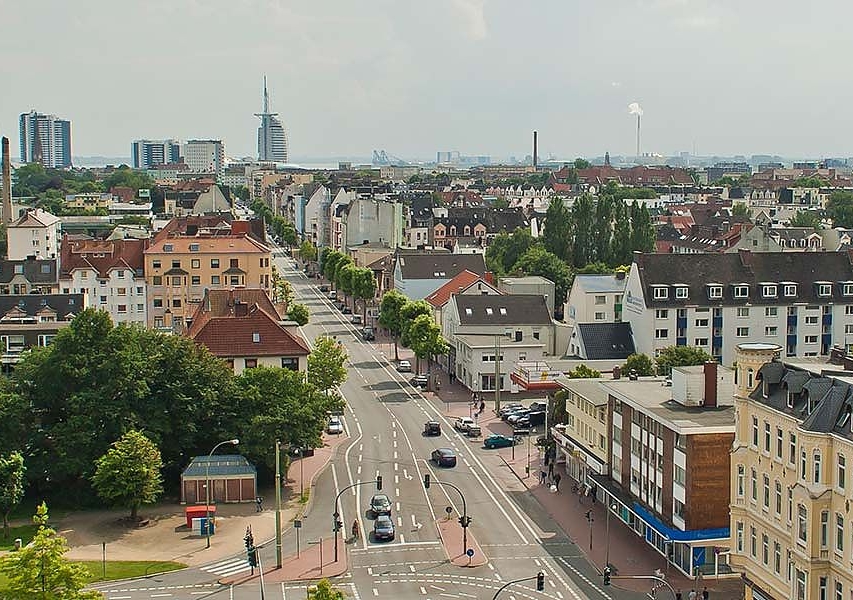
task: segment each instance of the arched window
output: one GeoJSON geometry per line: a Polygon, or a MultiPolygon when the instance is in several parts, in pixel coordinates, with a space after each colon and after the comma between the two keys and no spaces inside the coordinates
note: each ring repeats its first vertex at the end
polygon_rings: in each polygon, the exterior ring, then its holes
{"type": "Polygon", "coordinates": [[[450,236],[456,236],[457,232],[456,227],[457,226],[453,225],[451,226],[450,227],[450,236]]]}
{"type": "Polygon", "coordinates": [[[470,237],[471,233],[471,229],[469,225],[465,225],[464,230],[464,236],[469,237],[470,237]]]}
{"type": "Polygon", "coordinates": [[[750,369],[747,369],[747,389],[752,390],[754,386],[754,371],[752,368],[748,368],[750,369]]]}

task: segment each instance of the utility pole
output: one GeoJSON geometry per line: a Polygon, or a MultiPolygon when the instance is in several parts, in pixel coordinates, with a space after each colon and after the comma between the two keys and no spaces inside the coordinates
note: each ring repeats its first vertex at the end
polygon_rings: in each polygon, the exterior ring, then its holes
{"type": "Polygon", "coordinates": [[[275,537],[276,549],[276,568],[281,570],[282,564],[282,546],[281,523],[281,504],[282,500],[281,495],[281,442],[277,440],[275,446],[276,455],[275,456],[275,496],[276,500],[275,523],[276,533],[275,537]]]}
{"type": "Polygon", "coordinates": [[[500,414],[500,410],[501,380],[501,372],[500,368],[501,362],[501,352],[500,335],[495,335],[495,410],[496,414],[500,414]]]}

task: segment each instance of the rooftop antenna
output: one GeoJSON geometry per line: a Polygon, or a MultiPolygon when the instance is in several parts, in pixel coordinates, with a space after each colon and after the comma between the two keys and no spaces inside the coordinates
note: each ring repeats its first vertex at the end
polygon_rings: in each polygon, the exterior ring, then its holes
{"type": "Polygon", "coordinates": [[[629,114],[636,115],[637,124],[636,137],[636,154],[637,160],[639,163],[640,153],[640,121],[643,114],[643,110],[637,102],[633,102],[628,105],[629,114]]]}

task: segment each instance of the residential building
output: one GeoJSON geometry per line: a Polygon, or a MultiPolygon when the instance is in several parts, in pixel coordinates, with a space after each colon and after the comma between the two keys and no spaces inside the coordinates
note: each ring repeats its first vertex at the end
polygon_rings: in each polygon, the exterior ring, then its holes
{"type": "Polygon", "coordinates": [[[307,239],[319,248],[330,245],[331,238],[330,225],[330,208],[332,201],[330,190],[322,185],[317,187],[309,197],[304,207],[303,228],[300,232],[307,239]]]}
{"type": "Polygon", "coordinates": [[[626,284],[626,275],[623,271],[615,274],[593,275],[579,274],[574,279],[564,310],[564,321],[572,327],[579,323],[617,323],[622,321],[623,313],[623,302],[626,284]]]}
{"type": "Polygon", "coordinates": [[[561,375],[555,380],[565,396],[566,423],[555,426],[551,431],[556,443],[557,462],[564,462],[565,473],[578,482],[589,482],[591,475],[607,476],[609,460],[608,452],[610,433],[608,417],[608,407],[609,395],[600,378],[588,379],[572,379],[561,375]]]}
{"type": "Polygon", "coordinates": [[[728,475],[730,471],[730,453],[735,429],[735,409],[732,405],[732,371],[711,363],[697,366],[673,368],[670,381],[659,378],[623,378],[602,382],[608,396],[607,412],[608,434],[608,475],[595,474],[594,469],[587,469],[587,480],[578,482],[592,488],[604,506],[613,513],[609,518],[619,526],[627,526],[687,576],[724,574],[730,572],[725,556],[718,552],[729,543],[728,475]]]}
{"type": "Polygon", "coordinates": [[[569,340],[567,354],[568,356],[597,361],[604,360],[623,361],[636,352],[630,323],[577,323],[572,329],[569,340]]]}
{"type": "Polygon", "coordinates": [[[254,115],[261,119],[261,123],[258,129],[258,158],[262,161],[271,161],[284,163],[288,162],[288,146],[286,133],[281,121],[276,113],[270,113],[269,98],[266,81],[264,76],[263,105],[263,111],[254,115]]]}
{"type": "Polygon", "coordinates": [[[383,244],[395,249],[403,244],[403,205],[398,198],[367,197],[360,196],[351,200],[345,209],[343,226],[344,230],[345,247],[354,247],[366,243],[383,244]]]}
{"type": "Polygon", "coordinates": [[[699,346],[726,366],[734,363],[736,345],[751,339],[781,345],[787,357],[828,355],[833,345],[853,342],[853,258],[853,252],[821,253],[818,261],[812,253],[754,252],[742,249],[736,254],[659,255],[636,253],[626,284],[623,319],[631,324],[637,351],[655,357],[663,348],[676,345],[699,346]]]}
{"type": "Polygon", "coordinates": [[[29,210],[7,227],[7,259],[14,261],[20,261],[33,256],[40,259],[56,259],[59,255],[60,235],[60,218],[40,209],[29,210]]]}
{"type": "Polygon", "coordinates": [[[181,179],[190,174],[190,167],[181,158],[179,161],[171,163],[156,166],[147,170],[148,175],[152,177],[157,185],[170,186],[176,185],[181,179]]]}
{"type": "Polygon", "coordinates": [[[303,372],[307,372],[307,359],[310,349],[299,333],[295,323],[287,327],[264,289],[208,289],[194,314],[186,335],[197,343],[204,345],[216,356],[226,361],[237,376],[246,369],[260,366],[277,367],[303,372]]]}
{"type": "Polygon", "coordinates": [[[71,133],[71,122],[53,115],[43,114],[31,109],[30,113],[21,113],[19,121],[20,147],[20,158],[23,163],[39,163],[48,168],[67,168],[72,166],[71,133]]]}
{"type": "Polygon", "coordinates": [[[468,270],[481,276],[485,274],[485,262],[482,254],[455,254],[431,252],[411,253],[398,251],[395,259],[394,274],[394,288],[411,300],[418,300],[423,299],[444,285],[464,270],[468,270]]]}
{"type": "Polygon", "coordinates": [[[0,364],[4,373],[8,373],[19,360],[22,352],[30,348],[48,345],[60,330],[68,326],[71,320],[86,307],[84,295],[76,294],[29,294],[25,295],[0,295],[0,349],[3,353],[0,357],[0,364]]]}
{"type": "Polygon", "coordinates": [[[65,197],[65,206],[72,209],[96,211],[100,209],[108,209],[113,202],[113,196],[111,193],[91,192],[86,193],[68,194],[65,197]]]}
{"type": "Polygon", "coordinates": [[[514,295],[468,294],[453,294],[443,314],[442,331],[450,346],[448,356],[450,371],[464,386],[473,391],[495,391],[495,382],[499,380],[500,389],[510,391],[514,384],[507,375],[521,362],[540,361],[545,357],[553,354],[553,323],[543,296],[533,295],[514,295]]]}
{"type": "Polygon", "coordinates": [[[57,266],[57,259],[51,259],[43,260],[32,257],[21,260],[0,260],[0,294],[5,295],[46,294],[59,293],[57,266]]]}
{"type": "Polygon", "coordinates": [[[488,244],[489,240],[503,231],[510,232],[520,228],[530,228],[530,223],[523,211],[518,208],[496,209],[484,206],[474,207],[460,207],[453,206],[434,210],[436,214],[433,220],[433,230],[432,237],[435,245],[452,249],[460,238],[467,238],[478,243],[484,247],[488,244]]]}
{"type": "Polygon", "coordinates": [[[188,140],[182,147],[182,157],[190,172],[195,173],[214,174],[217,179],[220,177],[225,167],[225,150],[223,140],[188,140]]]}
{"type": "Polygon", "coordinates": [[[501,295],[500,291],[488,282],[480,275],[471,271],[464,270],[424,299],[433,307],[433,315],[437,325],[442,326],[444,319],[444,311],[450,301],[452,294],[501,295]]]}
{"type": "Polygon", "coordinates": [[[540,295],[544,297],[550,314],[554,315],[555,287],[555,283],[546,278],[539,276],[527,276],[523,277],[499,277],[497,283],[497,287],[502,293],[512,295],[522,294],[529,295],[540,295]]]}
{"type": "Polygon", "coordinates": [[[848,600],[853,592],[853,519],[850,512],[852,486],[848,461],[853,460],[853,434],[850,417],[853,410],[853,362],[843,349],[834,349],[829,363],[780,359],[785,348],[772,343],[746,342],[737,346],[737,383],[736,388],[737,428],[731,455],[731,566],[743,574],[745,600],[768,600],[787,597],[793,600],[848,600]]]}
{"type": "Polygon", "coordinates": [[[714,165],[707,168],[708,181],[713,183],[724,177],[731,177],[735,179],[742,175],[752,175],[752,168],[750,164],[745,162],[719,162],[714,165]]]}
{"type": "Polygon", "coordinates": [[[172,163],[177,163],[180,159],[181,154],[180,149],[180,143],[174,139],[155,140],[141,139],[132,141],[131,148],[132,164],[135,169],[151,169],[172,163]]]}
{"type": "Polygon", "coordinates": [[[218,289],[239,287],[269,289],[271,285],[271,249],[248,234],[248,222],[234,222],[229,235],[198,234],[193,236],[168,234],[157,237],[145,252],[145,275],[149,303],[147,314],[149,326],[181,331],[195,312],[196,306],[202,299],[206,289],[218,289]]]}
{"type": "Polygon", "coordinates": [[[191,215],[202,215],[212,213],[231,213],[231,199],[223,193],[222,189],[211,180],[207,179],[182,181],[172,188],[165,190],[164,208],[165,214],[180,217],[191,215]]]}
{"type": "Polygon", "coordinates": [[[146,283],[144,275],[144,252],[149,244],[149,239],[85,240],[73,239],[66,235],[62,238],[59,283],[63,294],[79,294],[85,297],[87,306],[107,311],[115,323],[128,323],[147,324],[147,304],[146,283]]]}

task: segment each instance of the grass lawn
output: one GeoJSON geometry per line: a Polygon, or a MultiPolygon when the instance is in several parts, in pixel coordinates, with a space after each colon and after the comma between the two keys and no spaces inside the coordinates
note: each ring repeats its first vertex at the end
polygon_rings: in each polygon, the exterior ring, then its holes
{"type": "MultiPolygon", "coordinates": [[[[35,524],[31,524],[15,527],[10,527],[8,537],[4,539],[1,533],[0,536],[0,551],[8,550],[12,550],[14,546],[14,540],[17,538],[21,538],[24,545],[28,544],[32,540],[34,535],[38,528],[35,524]]],[[[2,528],[2,523],[0,523],[0,528],[2,528]]]]}
{"type": "MultiPolygon", "coordinates": [[[[187,565],[174,562],[139,561],[106,561],[106,578],[103,577],[103,563],[99,561],[71,561],[87,567],[92,574],[88,579],[89,583],[111,580],[133,578],[160,572],[170,571],[183,568],[187,565]]],[[[6,586],[7,579],[0,573],[0,591],[6,586]]]]}

